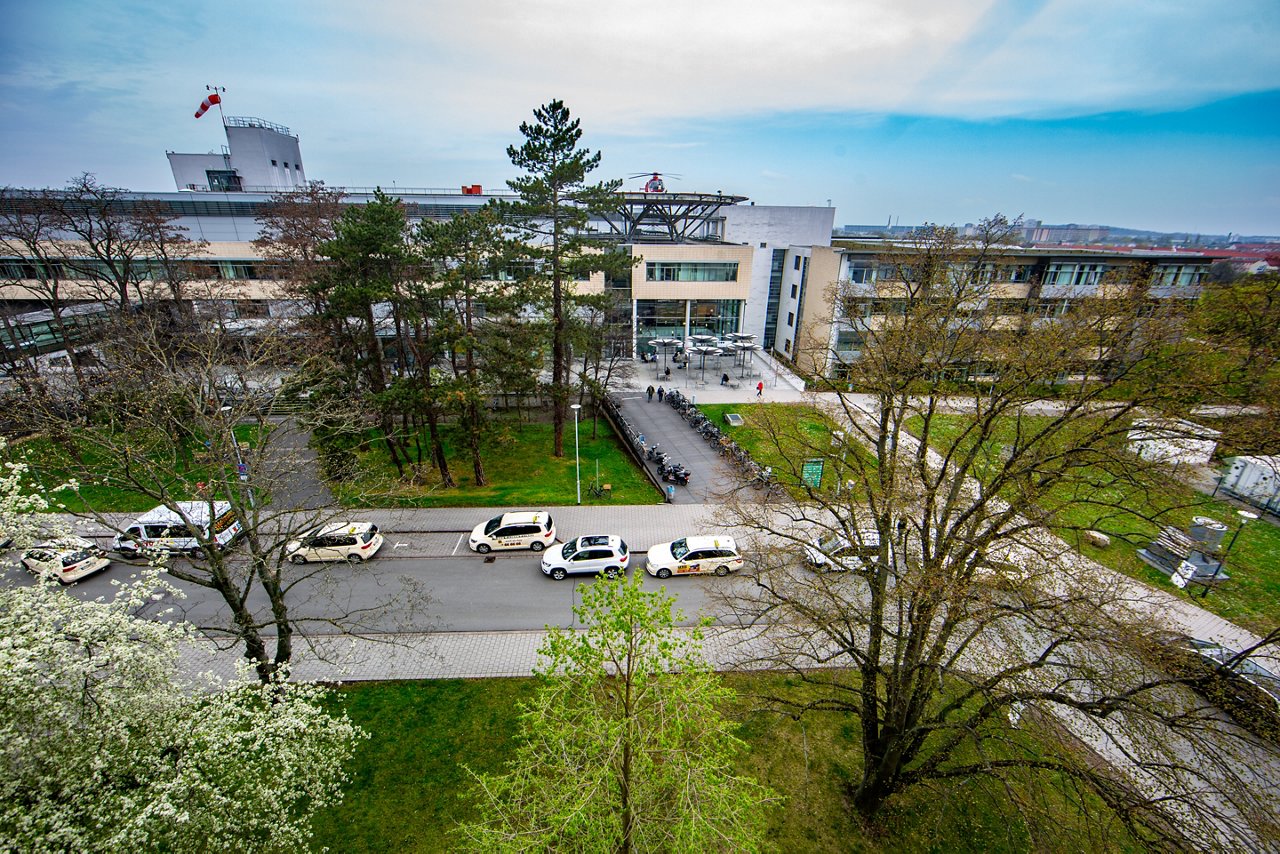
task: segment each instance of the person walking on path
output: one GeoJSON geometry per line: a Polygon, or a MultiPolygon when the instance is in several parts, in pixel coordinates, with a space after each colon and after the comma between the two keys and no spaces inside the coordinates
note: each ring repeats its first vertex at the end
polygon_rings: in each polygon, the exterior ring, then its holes
{"type": "Polygon", "coordinates": [[[659,386],[657,390],[657,397],[660,404],[663,400],[665,392],[663,387],[659,386]]]}
{"type": "Polygon", "coordinates": [[[648,401],[650,402],[654,399],[655,390],[654,386],[651,383],[646,390],[648,401]]]}
{"type": "Polygon", "coordinates": [[[764,386],[763,381],[759,381],[757,385],[757,392],[756,397],[761,399],[763,392],[764,386]]]}

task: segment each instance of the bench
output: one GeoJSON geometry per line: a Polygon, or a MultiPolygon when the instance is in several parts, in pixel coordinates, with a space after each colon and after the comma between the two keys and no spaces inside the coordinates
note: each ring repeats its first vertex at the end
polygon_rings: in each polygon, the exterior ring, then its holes
{"type": "Polygon", "coordinates": [[[741,388],[741,383],[736,380],[730,380],[728,384],[729,387],[736,390],[741,388]]]}

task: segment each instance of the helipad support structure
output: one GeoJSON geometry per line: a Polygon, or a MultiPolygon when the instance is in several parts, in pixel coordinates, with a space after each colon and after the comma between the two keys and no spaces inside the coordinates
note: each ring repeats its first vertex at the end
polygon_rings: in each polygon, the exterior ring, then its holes
{"type": "Polygon", "coordinates": [[[606,234],[624,243],[663,243],[720,242],[724,240],[723,219],[715,217],[724,206],[738,204],[748,199],[744,196],[702,193],[662,193],[622,191],[615,194],[616,202],[614,209],[604,214],[603,221],[609,229],[606,234]]]}

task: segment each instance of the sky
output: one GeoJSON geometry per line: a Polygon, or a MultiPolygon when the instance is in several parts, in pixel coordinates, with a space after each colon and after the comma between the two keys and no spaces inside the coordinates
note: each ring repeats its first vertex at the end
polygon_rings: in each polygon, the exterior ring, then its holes
{"type": "Polygon", "coordinates": [[[962,224],[998,213],[1042,220],[1209,234],[1280,235],[1280,2],[1273,0],[737,0],[228,0],[197,5],[176,0],[0,0],[0,186],[55,187],[86,171],[110,185],[151,192],[175,189],[164,152],[213,152],[226,142],[216,111],[192,117],[209,84],[223,86],[226,115],[253,116],[287,126],[299,136],[306,175],[332,185],[502,189],[518,172],[505,153],[536,106],[560,98],[582,122],[584,146],[602,152],[601,181],[655,170],[667,174],[667,189],[744,195],[763,205],[835,205],[835,224],[962,224]]]}

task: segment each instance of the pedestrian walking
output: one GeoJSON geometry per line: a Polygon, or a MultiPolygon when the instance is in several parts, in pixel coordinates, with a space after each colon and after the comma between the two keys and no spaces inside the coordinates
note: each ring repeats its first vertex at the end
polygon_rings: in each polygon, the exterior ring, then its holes
{"type": "Polygon", "coordinates": [[[763,381],[759,381],[757,385],[757,393],[756,397],[761,399],[763,392],[764,386],[763,381]]]}
{"type": "Polygon", "coordinates": [[[657,390],[657,397],[659,402],[662,403],[665,393],[664,388],[660,386],[657,390]]]}
{"type": "Polygon", "coordinates": [[[650,403],[653,399],[655,394],[655,388],[651,383],[646,390],[648,400],[650,403]]]}

